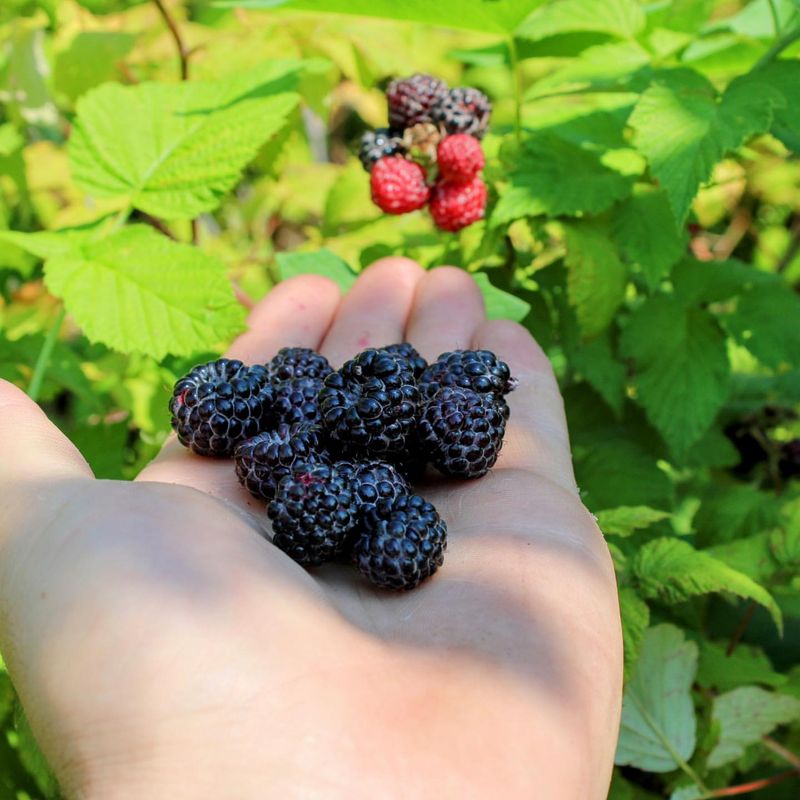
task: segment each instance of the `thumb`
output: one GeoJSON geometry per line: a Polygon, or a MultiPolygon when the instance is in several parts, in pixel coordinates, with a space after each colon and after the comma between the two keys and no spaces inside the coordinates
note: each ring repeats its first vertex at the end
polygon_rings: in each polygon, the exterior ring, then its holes
{"type": "Polygon", "coordinates": [[[16,499],[31,484],[57,480],[93,477],[90,467],[77,449],[47,417],[41,409],[21,390],[5,380],[0,381],[0,509],[12,502],[16,505],[16,499]]]}

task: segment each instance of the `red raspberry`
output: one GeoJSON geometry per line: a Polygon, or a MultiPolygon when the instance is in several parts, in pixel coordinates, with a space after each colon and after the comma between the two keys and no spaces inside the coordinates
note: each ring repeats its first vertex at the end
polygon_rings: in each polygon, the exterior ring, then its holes
{"type": "Polygon", "coordinates": [[[371,193],[373,202],[386,213],[395,214],[403,214],[422,208],[429,201],[430,189],[426,183],[426,172],[418,163],[396,156],[383,158],[376,162],[370,174],[371,193]]]}
{"type": "Polygon", "coordinates": [[[455,232],[483,218],[487,197],[487,188],[481,177],[476,177],[467,183],[455,183],[447,181],[438,181],[434,187],[432,194],[430,208],[432,216],[437,227],[443,230],[455,232]]]}
{"type": "Polygon", "coordinates": [[[482,170],[485,164],[485,158],[479,141],[471,135],[462,133],[445,137],[439,144],[437,150],[437,158],[440,175],[444,179],[453,183],[469,183],[482,170]]]}

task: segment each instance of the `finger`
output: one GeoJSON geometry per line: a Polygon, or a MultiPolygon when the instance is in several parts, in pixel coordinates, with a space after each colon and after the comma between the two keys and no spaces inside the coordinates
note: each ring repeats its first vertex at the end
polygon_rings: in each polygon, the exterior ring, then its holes
{"type": "Polygon", "coordinates": [[[411,314],[405,336],[429,361],[450,350],[469,348],[476,330],[486,319],[482,294],[473,278],[466,271],[446,265],[432,270],[426,274],[418,284],[411,314]]]}
{"type": "Polygon", "coordinates": [[[24,532],[32,526],[34,515],[46,513],[50,504],[58,508],[59,501],[54,487],[59,484],[63,486],[93,477],[91,469],[75,446],[70,442],[24,392],[9,382],[0,379],[0,487],[0,544],[16,531],[24,532]]]}
{"type": "Polygon", "coordinates": [[[504,320],[485,322],[477,331],[473,340],[473,347],[492,351],[509,364],[513,376],[519,380],[518,386],[507,398],[511,411],[503,448],[496,469],[511,468],[529,469],[572,491],[576,492],[566,420],[561,394],[550,363],[543,351],[524,327],[516,323],[504,320]]]}
{"type": "MultiPolygon", "coordinates": [[[[302,275],[277,285],[255,308],[248,319],[249,330],[235,341],[227,355],[238,358],[248,363],[265,362],[282,346],[297,346],[318,349],[325,333],[330,325],[339,302],[339,290],[333,282],[320,276],[302,275]]],[[[238,507],[258,511],[262,506],[240,487],[230,461],[219,461],[194,455],[187,450],[172,436],[155,459],[139,474],[137,480],[156,481],[186,485],[236,503],[238,507]]]]}
{"type": "Polygon", "coordinates": [[[31,481],[83,477],[92,477],[91,469],[77,449],[47,417],[40,407],[19,388],[4,380],[0,380],[0,480],[0,493],[4,496],[13,491],[21,483],[31,481]]]}
{"type": "Polygon", "coordinates": [[[318,348],[332,320],[340,301],[340,290],[330,279],[315,275],[301,275],[278,284],[269,293],[251,312],[248,319],[248,331],[240,336],[231,346],[226,356],[250,363],[260,363],[269,360],[281,347],[292,346],[318,348]]]}
{"type": "Polygon", "coordinates": [[[375,262],[362,273],[348,294],[341,303],[332,326],[323,343],[322,351],[335,367],[368,347],[378,347],[402,341],[404,332],[417,286],[425,274],[423,268],[408,258],[390,257],[375,262]]]}

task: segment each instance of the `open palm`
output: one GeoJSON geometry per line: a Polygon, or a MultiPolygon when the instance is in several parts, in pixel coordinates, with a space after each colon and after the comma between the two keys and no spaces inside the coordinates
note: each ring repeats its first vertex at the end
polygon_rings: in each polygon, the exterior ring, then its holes
{"type": "Polygon", "coordinates": [[[239,487],[230,463],[197,458],[171,440],[134,483],[95,481],[83,459],[27,398],[8,383],[0,387],[0,645],[35,732],[69,797],[128,798],[519,798],[592,800],[606,797],[621,702],[621,645],[613,570],[602,537],[577,496],[560,396],[547,359],[524,329],[509,322],[486,322],[479,291],[467,273],[447,267],[426,272],[405,259],[386,259],[367,269],[344,300],[327,280],[306,275],[280,284],[251,314],[250,329],[230,351],[247,362],[264,362],[282,346],[319,347],[335,366],[365,347],[410,340],[427,359],[459,346],[491,349],[508,362],[521,384],[509,398],[511,417],[505,446],[495,470],[479,481],[439,481],[418,487],[448,523],[449,544],[443,569],[414,592],[395,594],[375,590],[351,568],[332,564],[308,573],[266,541],[264,507],[239,487]]]}

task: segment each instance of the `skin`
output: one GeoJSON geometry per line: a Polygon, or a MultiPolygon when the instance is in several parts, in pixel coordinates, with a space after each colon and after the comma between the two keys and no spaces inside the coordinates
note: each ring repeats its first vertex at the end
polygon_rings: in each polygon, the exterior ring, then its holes
{"type": "Polygon", "coordinates": [[[561,398],[549,362],[526,330],[512,322],[486,320],[480,292],[466,272],[445,266],[426,272],[410,260],[391,258],[372,265],[343,300],[333,282],[305,275],[278,285],[251,313],[249,328],[229,353],[250,362],[265,361],[283,345],[318,347],[336,366],[364,347],[409,339],[429,359],[459,346],[491,349],[508,362],[521,384],[509,397],[511,419],[502,456],[493,472],[478,481],[437,481],[420,487],[449,524],[449,545],[443,569],[413,593],[395,594],[372,589],[351,567],[330,565],[310,573],[293,563],[264,537],[265,510],[238,486],[231,464],[192,456],[172,439],[135,482],[96,481],[80,454],[19,389],[0,381],[0,647],[38,739],[69,798],[259,798],[415,798],[541,798],[545,800],[602,800],[610,779],[621,701],[622,650],[614,571],[602,536],[577,495],[561,398]]]}

